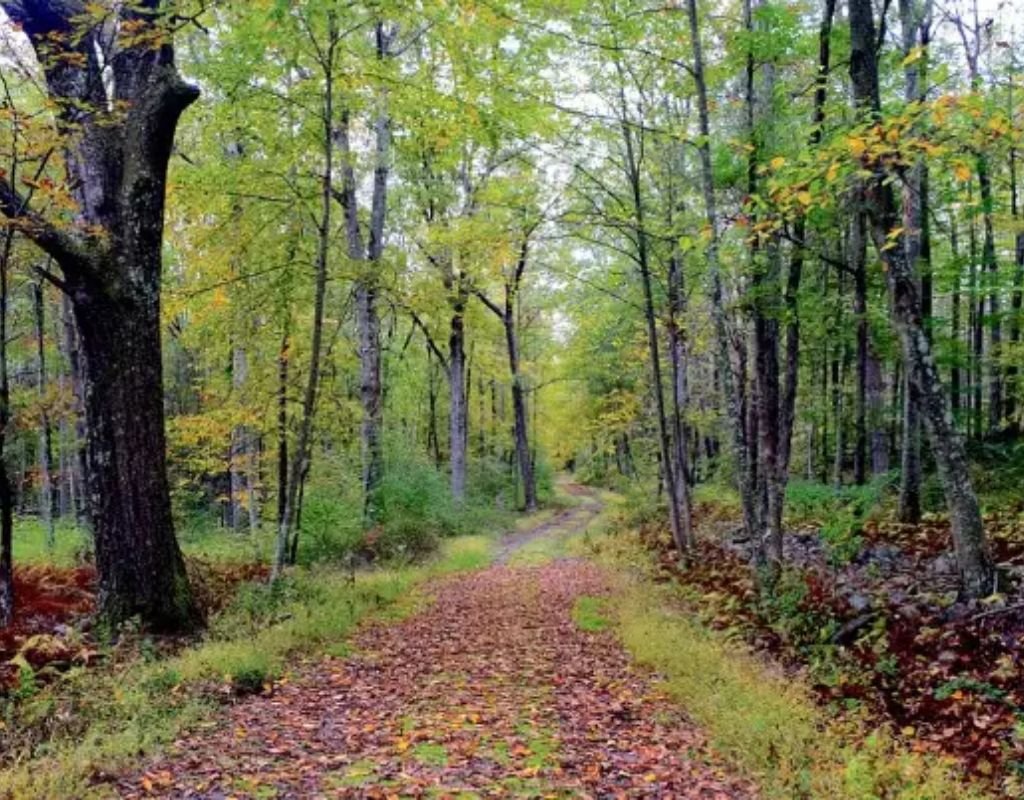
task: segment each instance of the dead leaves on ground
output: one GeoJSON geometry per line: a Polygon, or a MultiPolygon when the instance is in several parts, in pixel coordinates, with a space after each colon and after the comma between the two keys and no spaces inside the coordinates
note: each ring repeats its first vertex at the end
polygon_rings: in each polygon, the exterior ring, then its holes
{"type": "Polygon", "coordinates": [[[367,628],[357,640],[358,654],[347,661],[329,659],[304,665],[294,677],[267,696],[246,699],[229,710],[230,719],[178,741],[171,753],[144,773],[118,784],[124,797],[458,797],[666,797],[728,800],[753,796],[751,791],[714,765],[699,734],[661,694],[647,674],[633,668],[611,633],[581,633],[572,621],[571,610],[578,596],[605,593],[605,577],[597,567],[579,562],[561,561],[541,567],[519,568],[497,567],[435,585],[436,601],[419,615],[400,623],[367,628]]]}

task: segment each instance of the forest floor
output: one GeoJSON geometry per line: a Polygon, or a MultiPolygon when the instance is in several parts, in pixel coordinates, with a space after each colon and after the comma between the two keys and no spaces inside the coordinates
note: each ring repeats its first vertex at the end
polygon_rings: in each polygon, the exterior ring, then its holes
{"type": "Polygon", "coordinates": [[[742,537],[735,508],[708,501],[697,508],[700,538],[697,557],[681,565],[663,525],[646,526],[641,535],[659,557],[662,580],[680,584],[704,625],[742,638],[754,648],[804,676],[822,705],[889,727],[913,751],[954,757],[964,772],[1008,797],[1024,797],[1024,583],[1024,534],[1017,509],[986,516],[986,525],[1005,578],[999,592],[981,601],[966,602],[957,596],[956,566],[952,556],[948,521],[937,515],[915,525],[900,524],[884,518],[867,521],[859,531],[856,550],[837,560],[822,531],[828,520],[793,525],[786,536],[787,571],[770,602],[760,597],[750,565],[750,544],[742,537]]]}
{"type": "Polygon", "coordinates": [[[581,535],[602,508],[597,496],[585,488],[568,485],[578,504],[528,530],[511,534],[497,545],[495,562],[485,569],[433,580],[420,589],[430,600],[405,620],[368,624],[352,639],[353,654],[306,661],[260,695],[241,699],[205,726],[195,727],[135,774],[120,776],[113,785],[122,797],[234,798],[339,797],[666,797],[723,800],[757,796],[752,786],[732,776],[713,756],[701,732],[660,688],[652,673],[633,664],[613,632],[581,610],[609,593],[615,576],[593,562],[556,555],[567,537],[581,535]]]}

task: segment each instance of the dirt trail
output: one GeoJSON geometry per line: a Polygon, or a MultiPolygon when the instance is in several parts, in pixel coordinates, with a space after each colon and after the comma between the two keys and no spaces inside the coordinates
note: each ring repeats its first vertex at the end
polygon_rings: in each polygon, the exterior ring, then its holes
{"type": "MultiPolygon", "coordinates": [[[[610,632],[580,632],[571,615],[579,597],[598,597],[608,591],[608,578],[597,566],[578,560],[561,560],[541,566],[517,567],[499,564],[485,570],[439,581],[430,588],[437,600],[405,622],[368,626],[356,639],[357,655],[347,659],[327,659],[306,666],[270,694],[246,700],[227,710],[221,725],[180,739],[164,757],[117,785],[122,797],[229,798],[556,797],[591,798],[699,798],[717,800],[755,797],[751,788],[731,778],[709,759],[702,738],[683,713],[658,691],[650,675],[633,666],[610,632]]],[[[503,559],[554,526],[585,525],[601,507],[593,497],[533,531],[509,537],[500,550],[503,559]]]]}
{"type": "Polygon", "coordinates": [[[562,490],[576,499],[576,504],[557,513],[550,519],[525,531],[519,531],[505,536],[497,550],[494,564],[501,565],[506,564],[515,553],[536,540],[547,537],[555,537],[566,538],[582,530],[602,511],[603,505],[595,491],[582,485],[570,482],[559,484],[562,490]]]}

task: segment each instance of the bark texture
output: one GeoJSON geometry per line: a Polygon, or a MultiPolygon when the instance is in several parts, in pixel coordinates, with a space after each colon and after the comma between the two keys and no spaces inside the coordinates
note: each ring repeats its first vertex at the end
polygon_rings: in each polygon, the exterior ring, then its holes
{"type": "Polygon", "coordinates": [[[198,90],[182,81],[176,69],[165,5],[157,0],[118,7],[101,24],[91,21],[84,2],[71,1],[7,0],[2,7],[29,39],[40,61],[64,142],[68,182],[78,207],[75,227],[58,227],[32,211],[10,182],[0,180],[0,209],[58,263],[64,278],[50,278],[69,294],[80,334],[85,370],[83,382],[88,434],[87,449],[90,511],[95,538],[101,611],[114,621],[137,615],[156,629],[188,629],[200,622],[173,530],[165,462],[160,313],[161,254],[166,172],[179,115],[198,97],[198,90]],[[153,32],[153,43],[120,40],[111,24],[153,32]]]}
{"type": "MultiPolygon", "coordinates": [[[[900,223],[893,190],[883,164],[867,160],[862,166],[871,174],[864,181],[872,237],[885,265],[895,324],[903,345],[907,372],[920,393],[921,407],[928,426],[936,462],[944,487],[951,520],[954,545],[964,594],[974,597],[982,596],[994,590],[995,572],[985,537],[979,505],[970,480],[965,448],[955,430],[945,394],[922,321],[919,288],[900,233],[895,247],[886,247],[900,223]]],[[[880,109],[875,26],[871,0],[850,0],[851,53],[850,72],[856,103],[867,120],[877,118],[880,109]]]]}

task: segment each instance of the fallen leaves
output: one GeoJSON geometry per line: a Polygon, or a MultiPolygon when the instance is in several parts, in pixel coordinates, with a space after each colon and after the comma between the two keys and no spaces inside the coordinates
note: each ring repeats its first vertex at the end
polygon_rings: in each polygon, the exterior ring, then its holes
{"type": "Polygon", "coordinates": [[[715,767],[699,733],[655,687],[650,676],[634,667],[611,633],[586,634],[577,628],[570,613],[578,597],[603,595],[607,589],[605,575],[594,565],[564,560],[538,567],[496,567],[436,584],[434,603],[416,616],[399,623],[368,628],[357,638],[357,655],[345,661],[331,659],[306,663],[269,695],[248,698],[233,705],[221,725],[179,740],[169,754],[140,776],[125,778],[117,785],[124,797],[347,797],[472,796],[746,798],[753,792],[715,767]],[[155,780],[154,775],[173,775],[171,786],[155,780]]]}

